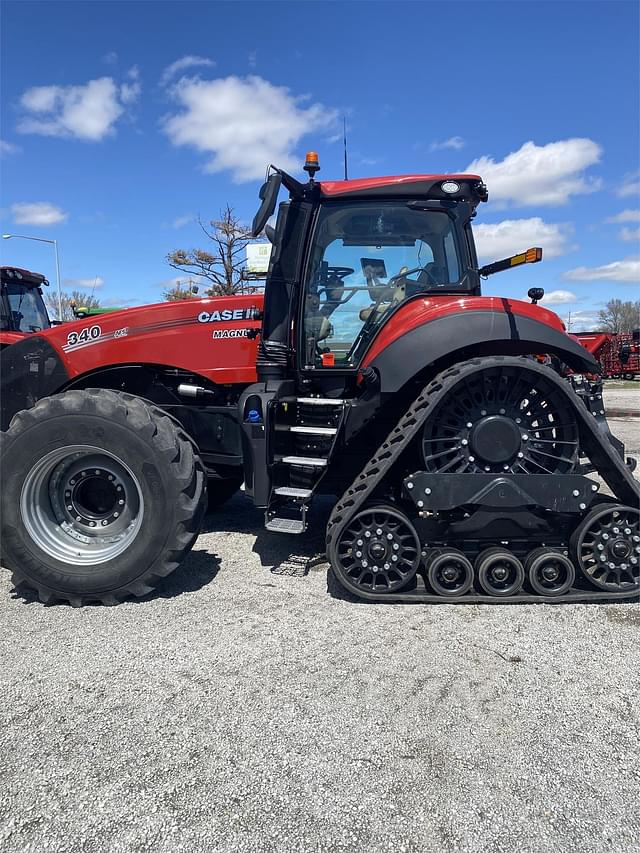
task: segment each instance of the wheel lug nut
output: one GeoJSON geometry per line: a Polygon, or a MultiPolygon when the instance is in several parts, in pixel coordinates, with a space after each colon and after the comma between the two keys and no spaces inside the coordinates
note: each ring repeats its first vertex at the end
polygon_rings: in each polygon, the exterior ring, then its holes
{"type": "Polygon", "coordinates": [[[638,563],[638,559],[635,557],[631,557],[630,559],[630,563],[633,565],[637,565],[638,563]]]}
{"type": "Polygon", "coordinates": [[[610,569],[614,569],[615,568],[615,564],[613,562],[609,562],[608,565],[608,566],[610,569]]]}
{"type": "Polygon", "coordinates": [[[626,535],[630,535],[631,531],[631,529],[629,528],[625,528],[624,530],[624,534],[626,535]]]}
{"type": "Polygon", "coordinates": [[[393,535],[391,533],[387,533],[387,537],[385,537],[389,540],[391,540],[393,539],[393,535]]]}
{"type": "Polygon", "coordinates": [[[118,512],[114,512],[113,515],[114,518],[116,518],[120,515],[119,514],[118,512]]]}
{"type": "Polygon", "coordinates": [[[640,542],[640,536],[636,535],[635,534],[632,538],[633,541],[637,543],[640,542]]]}
{"type": "Polygon", "coordinates": [[[396,543],[394,543],[393,546],[393,550],[397,551],[398,549],[399,551],[399,545],[396,543]]]}
{"type": "Polygon", "coordinates": [[[618,527],[613,527],[613,533],[615,534],[619,534],[619,532],[620,532],[618,527]]]}
{"type": "Polygon", "coordinates": [[[407,483],[407,489],[411,490],[412,489],[414,488],[414,484],[412,482],[408,482],[410,483],[407,483]]]}
{"type": "Polygon", "coordinates": [[[470,429],[473,427],[473,423],[471,422],[467,422],[466,425],[467,428],[470,429]]]}
{"type": "Polygon", "coordinates": [[[605,533],[602,534],[602,539],[606,541],[607,540],[609,539],[609,534],[605,533]]]}
{"type": "Polygon", "coordinates": [[[522,440],[524,441],[528,441],[529,437],[527,434],[525,434],[522,436],[522,440]]]}
{"type": "Polygon", "coordinates": [[[358,550],[359,551],[356,551],[355,555],[359,560],[362,556],[362,551],[358,550]]]}
{"type": "Polygon", "coordinates": [[[481,414],[482,416],[486,416],[487,415],[487,411],[483,409],[482,411],[481,409],[481,414]]]}
{"type": "Polygon", "coordinates": [[[417,501],[417,506],[420,508],[424,507],[424,502],[422,500],[418,500],[420,501],[417,501]]]}
{"type": "Polygon", "coordinates": [[[92,521],[91,523],[90,521],[90,526],[93,527],[97,526],[96,525],[96,523],[92,521]]]}
{"type": "Polygon", "coordinates": [[[101,522],[102,526],[106,526],[108,523],[108,521],[106,520],[104,520],[101,522]]]}
{"type": "Polygon", "coordinates": [[[376,531],[376,535],[381,536],[383,532],[381,528],[377,528],[376,531]]]}
{"type": "Polygon", "coordinates": [[[385,563],[384,566],[384,570],[387,571],[390,569],[390,565],[389,563],[385,563]]]}
{"type": "Polygon", "coordinates": [[[604,545],[601,544],[603,543],[598,543],[597,548],[599,551],[603,551],[604,549],[604,545]]]}
{"type": "Polygon", "coordinates": [[[601,555],[599,558],[600,561],[602,562],[606,562],[607,560],[606,556],[605,555],[601,555]]]}
{"type": "Polygon", "coordinates": [[[72,511],[73,508],[72,505],[67,505],[67,509],[68,511],[72,511]]]}
{"type": "Polygon", "coordinates": [[[95,469],[95,473],[96,475],[100,475],[100,469],[95,469]]]}
{"type": "MultiPolygon", "coordinates": [[[[469,462],[475,462],[475,457],[471,455],[468,458],[469,462]]],[[[428,490],[428,492],[429,494],[431,490],[428,490]]],[[[426,489],[425,492],[427,491],[426,489]]]]}
{"type": "Polygon", "coordinates": [[[524,453],[521,451],[517,453],[517,457],[519,458],[523,458],[524,457],[524,453]]]}
{"type": "Polygon", "coordinates": [[[365,538],[370,538],[371,536],[371,532],[367,530],[364,535],[365,535],[365,538]]]}
{"type": "Polygon", "coordinates": [[[398,556],[394,554],[391,558],[393,562],[396,562],[398,560],[398,556]]]}
{"type": "Polygon", "coordinates": [[[362,539],[358,539],[356,544],[359,546],[361,546],[363,545],[363,541],[362,539]]]}
{"type": "Polygon", "coordinates": [[[120,499],[118,502],[118,504],[122,506],[125,503],[123,499],[120,499]]]}
{"type": "Polygon", "coordinates": [[[503,415],[505,414],[505,410],[506,409],[502,408],[499,410],[499,414],[503,415]]]}
{"type": "Polygon", "coordinates": [[[70,481],[70,485],[74,486],[76,481],[75,479],[71,479],[70,481]]]}
{"type": "Polygon", "coordinates": [[[575,489],[572,493],[574,497],[578,497],[580,493],[579,490],[575,489]]]}
{"type": "Polygon", "coordinates": [[[362,563],[363,568],[367,568],[368,566],[368,562],[367,560],[363,560],[362,563]]]}
{"type": "Polygon", "coordinates": [[[76,517],[76,521],[81,521],[81,518],[78,514],[76,517]]]}
{"type": "Polygon", "coordinates": [[[424,489],[424,493],[427,495],[430,495],[431,493],[431,488],[428,487],[424,489]]]}
{"type": "Polygon", "coordinates": [[[521,423],[521,419],[520,418],[516,418],[515,421],[516,424],[520,424],[521,423]]]}
{"type": "Polygon", "coordinates": [[[461,442],[462,446],[467,446],[468,444],[468,440],[463,438],[461,442]]]}

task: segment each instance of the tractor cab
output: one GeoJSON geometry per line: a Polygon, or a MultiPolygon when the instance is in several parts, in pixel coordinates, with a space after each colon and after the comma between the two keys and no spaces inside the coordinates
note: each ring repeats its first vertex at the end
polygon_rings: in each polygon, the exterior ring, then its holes
{"type": "Polygon", "coordinates": [[[416,175],[322,182],[313,179],[319,168],[316,152],[309,152],[305,167],[311,179],[304,185],[275,166],[261,190],[262,204],[254,220],[253,233],[257,237],[264,229],[274,245],[265,291],[265,312],[261,350],[263,367],[271,375],[280,374],[284,358],[308,375],[328,368],[335,373],[355,373],[362,366],[363,358],[380,331],[399,310],[415,297],[480,297],[482,277],[520,263],[541,260],[539,249],[479,269],[471,227],[478,204],[489,196],[480,176],[468,174],[442,175],[416,175]],[[280,205],[275,230],[266,224],[274,210],[281,185],[289,191],[289,200],[280,205]]]}
{"type": "Polygon", "coordinates": [[[23,269],[3,265],[0,269],[0,332],[18,335],[28,334],[41,331],[50,328],[51,324],[43,298],[42,286],[49,283],[43,275],[23,269]]]}

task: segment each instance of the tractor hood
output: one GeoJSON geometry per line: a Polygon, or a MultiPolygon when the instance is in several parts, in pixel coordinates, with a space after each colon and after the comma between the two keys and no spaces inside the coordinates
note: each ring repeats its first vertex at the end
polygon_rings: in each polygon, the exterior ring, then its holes
{"type": "Polygon", "coordinates": [[[40,398],[60,391],[80,377],[84,379],[106,369],[135,365],[157,366],[194,374],[217,384],[249,384],[256,380],[255,362],[263,299],[262,293],[158,303],[83,319],[57,326],[7,347],[0,357],[0,389],[4,411],[3,424],[4,430],[12,413],[32,405],[40,398]]]}

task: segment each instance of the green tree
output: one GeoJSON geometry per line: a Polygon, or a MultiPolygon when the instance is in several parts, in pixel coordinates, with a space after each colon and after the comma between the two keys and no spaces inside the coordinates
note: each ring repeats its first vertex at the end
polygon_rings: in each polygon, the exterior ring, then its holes
{"type": "Polygon", "coordinates": [[[58,317],[58,296],[57,291],[47,288],[45,299],[49,314],[62,321],[74,320],[75,316],[73,310],[74,305],[78,308],[82,307],[90,309],[98,308],[102,307],[99,299],[92,295],[79,290],[65,291],[61,292],[62,313],[62,317],[58,317]]]}
{"type": "Polygon", "coordinates": [[[640,300],[636,301],[623,301],[619,299],[611,299],[606,303],[605,308],[599,311],[599,327],[600,331],[611,333],[629,332],[640,326],[640,300]]]}
{"type": "Polygon", "coordinates": [[[204,279],[207,289],[206,294],[210,296],[231,295],[245,290],[242,276],[246,246],[251,238],[251,232],[234,214],[233,208],[228,205],[221,211],[219,219],[210,221],[207,226],[199,219],[200,227],[209,241],[206,249],[177,249],[169,253],[166,259],[170,266],[184,273],[204,279]]]}

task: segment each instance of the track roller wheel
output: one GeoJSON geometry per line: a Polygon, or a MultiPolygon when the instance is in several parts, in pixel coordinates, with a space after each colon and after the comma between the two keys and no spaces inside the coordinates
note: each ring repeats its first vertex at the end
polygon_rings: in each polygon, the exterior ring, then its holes
{"type": "Polygon", "coordinates": [[[426,566],[427,577],[430,585],[437,594],[445,597],[462,596],[472,588],[474,574],[472,563],[461,551],[451,548],[432,551],[427,557],[426,566]]]}
{"type": "Polygon", "coordinates": [[[409,520],[403,513],[394,507],[386,505],[374,505],[365,508],[355,516],[328,550],[328,556],[337,579],[344,587],[355,594],[388,593],[402,590],[414,579],[420,562],[421,550],[417,534],[409,520]]]}
{"type": "Polygon", "coordinates": [[[640,590],[640,514],[638,509],[618,504],[601,504],[590,512],[574,532],[570,545],[577,564],[585,578],[592,584],[600,589],[613,592],[640,590]]]}
{"type": "Polygon", "coordinates": [[[575,569],[569,557],[554,548],[540,547],[530,552],[525,562],[525,569],[529,583],[535,593],[545,596],[557,596],[567,593],[575,581],[575,569]]]}
{"type": "Polygon", "coordinates": [[[509,551],[500,547],[491,547],[481,552],[476,559],[475,567],[479,584],[488,595],[496,597],[504,597],[516,594],[522,586],[525,578],[524,569],[519,559],[509,551]]]}

